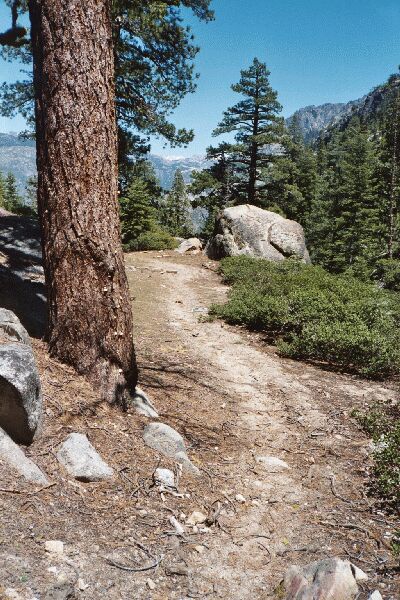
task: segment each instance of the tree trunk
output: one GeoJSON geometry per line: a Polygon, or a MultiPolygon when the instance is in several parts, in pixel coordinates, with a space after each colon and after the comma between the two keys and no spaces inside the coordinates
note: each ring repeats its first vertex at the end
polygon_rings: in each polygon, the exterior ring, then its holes
{"type": "Polygon", "coordinates": [[[391,172],[390,199],[389,197],[389,228],[388,251],[389,258],[393,259],[394,242],[396,230],[397,210],[397,192],[398,178],[397,174],[398,170],[398,136],[400,100],[399,93],[396,98],[394,121],[394,133],[392,157],[391,172]]]}
{"type": "MultiPolygon", "coordinates": [[[[258,144],[255,139],[259,132],[259,117],[258,94],[256,94],[255,103],[253,125],[252,138],[250,159],[249,174],[248,200],[248,204],[257,205],[256,196],[257,167],[258,149],[258,144]]],[[[256,79],[256,87],[258,84],[258,76],[256,79]]]]}
{"type": "Polygon", "coordinates": [[[48,295],[48,340],[51,354],[86,376],[101,392],[101,397],[111,402],[124,402],[126,391],[132,390],[136,384],[137,374],[132,337],[132,321],[130,299],[121,246],[117,192],[117,142],[114,101],[114,65],[109,0],[29,0],[33,47],[38,179],[38,208],[41,225],[45,275],[48,295]]]}

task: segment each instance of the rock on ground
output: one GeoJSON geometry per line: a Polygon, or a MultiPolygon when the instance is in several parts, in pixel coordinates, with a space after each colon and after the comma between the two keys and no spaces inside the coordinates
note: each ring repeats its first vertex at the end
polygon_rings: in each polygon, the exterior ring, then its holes
{"type": "Polygon", "coordinates": [[[132,400],[132,404],[135,409],[137,413],[151,418],[158,418],[158,413],[152,402],[146,393],[140,388],[136,387],[134,396],[132,400]]]}
{"type": "Polygon", "coordinates": [[[294,257],[309,264],[310,260],[306,246],[304,233],[303,229],[299,223],[284,218],[276,213],[270,212],[254,206],[247,204],[224,209],[217,217],[214,234],[206,248],[207,255],[212,259],[219,259],[230,256],[246,255],[263,258],[277,262],[282,261],[286,258],[294,257]]]}
{"type": "Polygon", "coordinates": [[[199,470],[191,462],[187,455],[185,443],[183,437],[175,430],[166,424],[160,423],[150,423],[145,429],[143,435],[144,441],[148,446],[166,456],[174,459],[183,465],[183,467],[195,474],[199,474],[199,470]]]}
{"type": "Polygon", "coordinates": [[[184,254],[188,252],[192,252],[197,253],[201,251],[203,246],[202,247],[202,242],[197,238],[189,238],[189,239],[182,241],[182,242],[176,250],[176,252],[181,253],[179,254],[184,254]]]}
{"type": "Polygon", "coordinates": [[[174,489],[176,488],[175,481],[175,476],[173,472],[169,469],[161,468],[157,468],[153,475],[153,479],[155,484],[165,486],[166,488],[170,488],[174,489]]]}
{"type": "Polygon", "coordinates": [[[76,479],[85,482],[95,482],[109,479],[114,476],[114,471],[103,460],[84,434],[75,433],[71,433],[57,452],[57,458],[67,471],[71,475],[76,479]]]}
{"type": "Polygon", "coordinates": [[[292,566],[286,574],[284,582],[286,594],[287,592],[286,600],[312,600],[317,598],[320,600],[354,600],[359,592],[357,581],[364,581],[368,579],[367,575],[348,561],[344,561],[337,558],[333,558],[312,563],[304,567],[292,566]]]}
{"type": "Polygon", "coordinates": [[[42,421],[42,400],[39,376],[31,347],[20,343],[0,344],[0,425],[16,443],[31,444],[36,434],[40,432],[40,428],[42,421]]]}
{"type": "Polygon", "coordinates": [[[286,470],[290,468],[288,464],[284,461],[276,457],[272,456],[256,456],[256,462],[263,465],[267,471],[272,473],[281,471],[286,470]]]}
{"type": "Polygon", "coordinates": [[[26,344],[30,344],[30,339],[28,334],[26,330],[21,323],[17,316],[11,311],[4,308],[0,308],[0,333],[9,339],[13,341],[21,342],[26,344]]]}
{"type": "Polygon", "coordinates": [[[13,469],[26,480],[32,483],[47,485],[49,482],[46,476],[32,460],[26,457],[24,453],[14,441],[0,428],[0,462],[5,464],[13,469]]]}

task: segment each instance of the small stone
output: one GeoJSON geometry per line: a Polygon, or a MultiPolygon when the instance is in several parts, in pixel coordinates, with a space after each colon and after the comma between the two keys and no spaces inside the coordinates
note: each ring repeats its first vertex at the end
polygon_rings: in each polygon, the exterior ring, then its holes
{"type": "Polygon", "coordinates": [[[383,600],[383,598],[379,591],[377,590],[376,589],[368,598],[368,600],[383,600]]]}
{"type": "Polygon", "coordinates": [[[89,585],[85,583],[85,581],[81,578],[79,578],[77,582],[78,589],[81,591],[85,591],[89,586],[89,585]]]}
{"type": "Polygon", "coordinates": [[[46,552],[54,554],[63,554],[64,550],[64,544],[62,541],[56,540],[50,540],[45,542],[45,548],[46,552]]]}
{"type": "Polygon", "coordinates": [[[196,545],[194,548],[194,550],[200,554],[203,554],[205,550],[204,546],[200,545],[196,545]]]}
{"type": "Polygon", "coordinates": [[[155,583],[152,579],[148,578],[146,582],[148,587],[149,587],[150,590],[154,590],[156,588],[156,584],[155,583]]]}
{"type": "Polygon", "coordinates": [[[192,528],[193,533],[198,533],[199,531],[199,529],[195,524],[192,528]]]}
{"type": "Polygon", "coordinates": [[[184,527],[182,525],[175,517],[171,516],[169,520],[170,524],[174,527],[175,530],[177,535],[184,535],[185,531],[184,527]]]}
{"type": "Polygon", "coordinates": [[[140,509],[138,512],[139,516],[144,517],[148,515],[148,511],[144,509],[140,509]]]}
{"type": "Polygon", "coordinates": [[[256,461],[264,466],[268,472],[277,472],[288,469],[290,468],[288,464],[282,460],[276,457],[272,456],[256,456],[256,461]]]}
{"type": "Polygon", "coordinates": [[[132,400],[132,403],[137,413],[150,418],[158,418],[159,415],[157,411],[149,397],[140,387],[136,387],[134,396],[132,400]]]}
{"type": "Polygon", "coordinates": [[[246,498],[242,495],[241,494],[237,494],[235,497],[236,501],[243,504],[246,502],[246,498]]]}
{"type": "Polygon", "coordinates": [[[175,488],[175,475],[171,470],[162,468],[157,468],[153,475],[153,478],[156,485],[162,485],[168,488],[175,488]]]}
{"type": "Polygon", "coordinates": [[[166,424],[157,422],[159,423],[151,423],[144,428],[143,438],[146,445],[166,456],[174,459],[183,465],[183,467],[194,474],[199,475],[200,473],[199,469],[191,462],[187,455],[185,443],[183,437],[175,430],[166,424]]]}
{"type": "Polygon", "coordinates": [[[204,523],[207,519],[207,516],[202,513],[203,512],[198,511],[194,511],[188,518],[187,520],[187,524],[190,525],[196,525],[204,523]]]}
{"type": "Polygon", "coordinates": [[[0,428],[0,461],[4,463],[13,469],[27,481],[45,486],[50,483],[45,475],[33,461],[25,455],[22,449],[0,428]]]}
{"type": "Polygon", "coordinates": [[[254,506],[258,507],[260,506],[260,502],[258,500],[254,499],[253,499],[251,503],[254,506]]]}
{"type": "Polygon", "coordinates": [[[78,433],[71,433],[57,452],[57,457],[60,463],[64,466],[68,473],[80,481],[87,482],[93,482],[111,479],[114,475],[114,471],[105,463],[85,435],[78,433]]]}

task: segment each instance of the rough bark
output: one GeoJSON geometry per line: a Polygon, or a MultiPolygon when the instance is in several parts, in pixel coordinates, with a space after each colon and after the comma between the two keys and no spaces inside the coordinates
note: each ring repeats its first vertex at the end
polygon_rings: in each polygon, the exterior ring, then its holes
{"type": "Polygon", "coordinates": [[[38,208],[42,231],[44,264],[48,296],[48,335],[51,354],[76,368],[78,372],[86,375],[101,391],[102,397],[112,402],[124,400],[126,390],[135,386],[137,375],[132,336],[132,321],[130,299],[121,246],[117,192],[117,142],[114,101],[114,72],[109,0],[29,0],[29,6],[32,30],[37,144],[38,190],[38,208]]]}

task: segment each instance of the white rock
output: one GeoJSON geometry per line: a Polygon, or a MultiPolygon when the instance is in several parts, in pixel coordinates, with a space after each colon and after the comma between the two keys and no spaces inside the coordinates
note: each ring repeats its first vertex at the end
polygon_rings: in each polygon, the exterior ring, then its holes
{"type": "Polygon", "coordinates": [[[154,482],[158,485],[162,485],[168,488],[175,488],[175,475],[171,470],[163,468],[157,468],[153,475],[154,482]]]}
{"type": "Polygon", "coordinates": [[[184,527],[182,525],[175,517],[171,516],[169,520],[170,523],[174,528],[178,536],[179,535],[184,535],[185,531],[184,527]]]}
{"type": "Polygon", "coordinates": [[[207,516],[200,511],[194,511],[188,518],[186,522],[187,522],[188,525],[195,525],[202,524],[207,520],[207,516]]]}
{"type": "Polygon", "coordinates": [[[202,245],[201,241],[197,238],[189,238],[189,239],[182,241],[180,245],[176,250],[177,253],[183,254],[187,252],[192,252],[196,253],[201,251],[202,249],[202,245]]]}
{"type": "Polygon", "coordinates": [[[264,466],[268,472],[278,472],[284,470],[286,470],[290,468],[288,464],[284,461],[276,457],[272,456],[256,456],[256,461],[264,466]]]}
{"type": "Polygon", "coordinates": [[[85,591],[89,586],[82,578],[79,578],[77,582],[78,589],[81,591],[85,591]]]}
{"type": "Polygon", "coordinates": [[[383,598],[379,591],[375,590],[368,598],[368,600],[383,600],[383,598]]]}
{"type": "Polygon", "coordinates": [[[50,540],[45,542],[45,548],[46,552],[54,554],[63,554],[64,550],[64,544],[62,541],[56,540],[50,540]]]}
{"type": "Polygon", "coordinates": [[[32,460],[26,456],[20,447],[0,428],[0,462],[6,464],[14,470],[26,480],[32,483],[44,485],[50,484],[46,476],[32,460]]]}
{"type": "Polygon", "coordinates": [[[148,587],[149,587],[150,590],[154,590],[156,588],[156,584],[155,583],[152,579],[148,578],[146,582],[148,587]]]}
{"type": "Polygon", "coordinates": [[[77,433],[71,433],[57,452],[57,458],[67,471],[67,472],[80,481],[91,482],[106,480],[110,479],[114,476],[114,472],[103,460],[89,441],[85,435],[77,433]]]}
{"type": "Polygon", "coordinates": [[[237,494],[235,497],[236,501],[240,503],[244,503],[243,504],[246,502],[246,498],[242,495],[241,494],[237,494]]]}
{"type": "Polygon", "coordinates": [[[183,437],[175,430],[169,426],[163,423],[151,423],[145,427],[143,435],[144,442],[153,449],[168,457],[173,458],[178,462],[182,464],[184,468],[194,474],[199,475],[200,473],[199,469],[191,462],[187,455],[185,443],[183,437]]]}
{"type": "Polygon", "coordinates": [[[137,413],[145,416],[151,418],[158,418],[159,416],[157,411],[149,397],[140,387],[136,387],[134,396],[132,400],[132,403],[137,413]]]}
{"type": "Polygon", "coordinates": [[[246,204],[227,208],[220,212],[217,217],[214,237],[212,237],[207,246],[206,252],[209,257],[217,260],[226,256],[248,255],[259,257],[278,262],[290,257],[295,257],[306,263],[311,262],[306,248],[304,232],[300,224],[284,218],[276,213],[262,209],[252,205],[246,204]]]}
{"type": "Polygon", "coordinates": [[[203,554],[205,550],[204,546],[198,545],[197,544],[194,548],[196,552],[200,553],[198,554],[203,554]]]}

